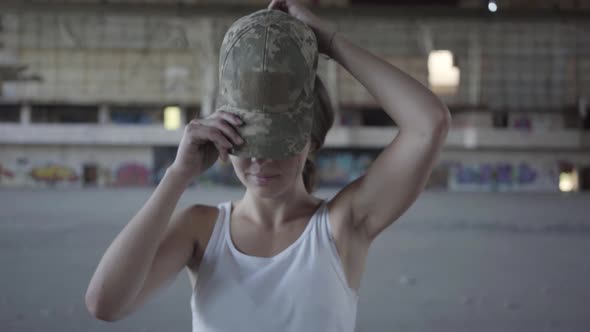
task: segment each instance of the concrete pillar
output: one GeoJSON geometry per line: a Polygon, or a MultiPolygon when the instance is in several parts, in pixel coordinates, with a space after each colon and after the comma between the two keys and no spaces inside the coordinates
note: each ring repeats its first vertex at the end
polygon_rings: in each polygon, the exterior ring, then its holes
{"type": "Polygon", "coordinates": [[[235,19],[233,18],[214,18],[210,20],[207,53],[209,59],[204,78],[205,79],[203,93],[204,91],[203,101],[201,111],[201,118],[211,114],[215,111],[215,107],[219,82],[219,53],[222,42],[226,32],[235,19]]]}
{"type": "Polygon", "coordinates": [[[184,25],[189,45],[194,56],[204,60],[204,72],[201,78],[201,93],[200,100],[201,106],[200,117],[205,117],[214,112],[215,103],[215,99],[217,91],[219,53],[219,49],[224,35],[229,25],[221,18],[209,17],[211,18],[204,18],[200,22],[188,21],[184,25]]]}
{"type": "Polygon", "coordinates": [[[468,72],[469,78],[467,83],[469,94],[469,103],[473,106],[480,106],[481,84],[481,60],[482,54],[480,41],[481,35],[478,24],[476,29],[474,26],[469,35],[468,65],[468,72]]]}
{"type": "Polygon", "coordinates": [[[105,125],[110,123],[110,108],[108,105],[104,104],[103,104],[99,106],[99,108],[98,121],[100,125],[105,125]]]}
{"type": "Polygon", "coordinates": [[[23,125],[27,125],[31,123],[31,106],[28,104],[24,104],[21,106],[20,113],[20,123],[23,125]]]}
{"type": "Polygon", "coordinates": [[[218,69],[218,61],[214,61],[214,62],[207,65],[205,74],[203,77],[205,81],[203,82],[204,86],[203,93],[201,108],[201,117],[205,117],[211,114],[215,111],[215,103],[217,91],[218,79],[217,75],[218,69]]]}

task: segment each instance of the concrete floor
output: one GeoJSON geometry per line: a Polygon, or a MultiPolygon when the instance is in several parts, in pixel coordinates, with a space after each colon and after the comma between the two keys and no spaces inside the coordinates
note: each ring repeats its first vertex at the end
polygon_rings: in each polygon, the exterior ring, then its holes
{"type": "MultiPolygon", "coordinates": [[[[590,219],[588,215],[589,195],[451,193],[425,192],[405,215],[378,238],[372,247],[362,285],[356,331],[409,331],[414,332],[507,331],[590,331],[590,219]]],[[[65,332],[126,331],[191,331],[188,275],[183,272],[172,285],[164,289],[135,314],[120,322],[107,323],[91,318],[84,306],[84,293],[98,261],[114,237],[145,201],[154,189],[110,189],[40,191],[0,189],[0,331],[61,331],[65,332]]],[[[198,188],[185,191],[179,207],[196,202],[212,204],[241,196],[240,190],[223,188],[198,188]]],[[[318,197],[331,197],[335,190],[320,190],[318,197]]]]}

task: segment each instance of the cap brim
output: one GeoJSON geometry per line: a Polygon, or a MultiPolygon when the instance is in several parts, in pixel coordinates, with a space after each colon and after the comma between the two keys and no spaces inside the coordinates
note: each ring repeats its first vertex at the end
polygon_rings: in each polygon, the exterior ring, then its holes
{"type": "Polygon", "coordinates": [[[236,128],[241,136],[245,141],[245,143],[235,147],[228,152],[233,155],[245,158],[278,159],[283,159],[291,157],[302,151],[310,137],[313,119],[312,114],[313,110],[301,109],[294,112],[275,113],[267,112],[269,113],[258,112],[231,107],[226,105],[218,109],[228,112],[234,113],[240,116],[244,123],[243,125],[236,128]]]}

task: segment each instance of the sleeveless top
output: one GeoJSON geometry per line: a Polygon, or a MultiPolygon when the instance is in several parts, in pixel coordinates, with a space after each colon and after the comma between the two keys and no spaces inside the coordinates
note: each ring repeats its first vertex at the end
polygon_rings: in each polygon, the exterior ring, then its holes
{"type": "Polygon", "coordinates": [[[261,257],[247,255],[237,249],[230,236],[231,201],[218,204],[219,214],[199,268],[197,279],[190,300],[192,315],[192,332],[243,332],[290,331],[294,332],[333,331],[346,332],[354,330],[356,318],[358,298],[357,292],[348,285],[335,244],[328,219],[327,204],[324,200],[313,215],[299,238],[284,250],[272,257],[261,257]]]}

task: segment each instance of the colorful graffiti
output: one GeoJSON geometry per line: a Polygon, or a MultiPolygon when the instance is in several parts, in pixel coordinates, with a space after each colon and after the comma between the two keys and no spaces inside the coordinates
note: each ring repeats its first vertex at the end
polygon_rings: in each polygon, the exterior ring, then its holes
{"type": "MultiPolygon", "coordinates": [[[[378,151],[349,151],[327,150],[321,152],[315,159],[316,170],[318,177],[318,184],[322,186],[339,186],[346,185],[365,173],[367,169],[377,155],[378,151]]],[[[231,163],[218,161],[208,170],[198,178],[198,182],[202,184],[212,183],[235,186],[242,185],[235,174],[231,163]]]]}
{"type": "Polygon", "coordinates": [[[5,177],[10,178],[14,178],[15,174],[13,171],[7,168],[1,164],[0,165],[0,178],[5,177]]]}
{"type": "Polygon", "coordinates": [[[517,163],[511,163],[503,162],[491,163],[469,164],[455,163],[451,164],[449,184],[451,190],[482,190],[491,191],[514,190],[556,190],[558,178],[558,165],[553,165],[542,167],[522,161],[517,163]]]}
{"type": "Polygon", "coordinates": [[[353,181],[364,174],[377,155],[378,151],[326,151],[319,154],[316,158],[316,163],[319,185],[330,186],[343,186],[353,181]]]}
{"type": "Polygon", "coordinates": [[[511,123],[511,127],[522,130],[531,130],[533,125],[530,117],[526,115],[519,115],[521,116],[516,116],[512,119],[511,123]]]}
{"type": "Polygon", "coordinates": [[[79,177],[73,169],[67,166],[56,164],[51,164],[44,166],[40,167],[32,168],[30,174],[31,178],[39,182],[43,182],[51,184],[55,184],[61,182],[77,182],[79,179],[79,177]]]}
{"type": "Polygon", "coordinates": [[[151,174],[148,168],[140,164],[133,162],[129,162],[131,163],[126,163],[119,167],[115,173],[116,177],[115,186],[144,186],[150,184],[150,176],[151,174]]]}
{"type": "MultiPolygon", "coordinates": [[[[555,160],[532,159],[508,161],[503,160],[493,161],[466,161],[448,160],[439,162],[434,168],[426,186],[430,189],[447,189],[453,191],[559,191],[559,172],[573,168],[573,164],[555,160]]],[[[0,186],[25,186],[40,187],[47,185],[79,186],[83,181],[80,173],[75,166],[68,166],[54,162],[42,163],[20,158],[7,165],[4,161],[0,166],[0,186]]],[[[320,152],[315,158],[318,182],[319,186],[343,186],[363,175],[380,151],[376,150],[358,150],[328,149],[320,152]]],[[[153,171],[143,163],[135,162],[127,162],[113,168],[109,164],[98,168],[98,176],[96,181],[99,185],[116,186],[147,186],[158,183],[164,175],[167,168],[173,160],[172,152],[160,154],[158,165],[153,171]]],[[[219,161],[191,184],[217,184],[239,186],[240,182],[233,170],[232,164],[219,161]]]]}

